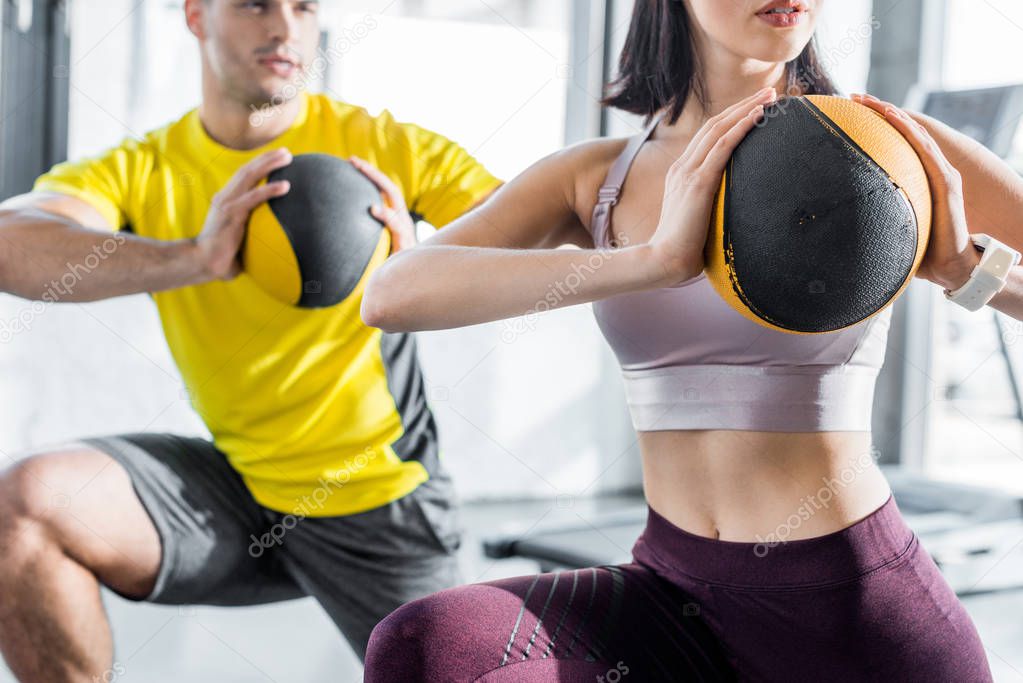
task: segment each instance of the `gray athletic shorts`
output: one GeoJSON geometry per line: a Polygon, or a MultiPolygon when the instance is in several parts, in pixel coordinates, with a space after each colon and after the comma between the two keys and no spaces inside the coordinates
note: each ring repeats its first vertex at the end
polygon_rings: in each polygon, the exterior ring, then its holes
{"type": "Polygon", "coordinates": [[[439,472],[408,496],[370,511],[346,516],[297,518],[262,507],[254,500],[237,472],[230,467],[223,453],[207,440],[164,434],[133,434],[84,440],[87,445],[110,455],[127,470],[138,496],[157,529],[162,542],[162,559],[155,587],[143,601],[172,605],[195,604],[233,606],[261,604],[310,596],[322,605],[361,658],[374,625],[407,601],[462,583],[456,557],[462,532],[450,477],[439,472]]]}

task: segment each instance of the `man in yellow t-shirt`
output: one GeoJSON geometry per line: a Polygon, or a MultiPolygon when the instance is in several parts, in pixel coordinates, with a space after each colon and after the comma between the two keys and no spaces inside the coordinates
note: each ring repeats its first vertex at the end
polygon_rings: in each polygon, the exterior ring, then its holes
{"type": "Polygon", "coordinates": [[[461,147],[430,131],[293,87],[315,54],[319,33],[316,2],[293,0],[187,0],[184,14],[202,52],[202,105],[163,128],[92,158],[58,165],[38,180],[33,192],[0,205],[0,290],[44,301],[86,301],[150,291],[193,405],[212,433],[213,440],[147,433],[91,438],[64,449],[30,456],[0,475],[0,561],[0,650],[21,680],[90,680],[112,666],[111,636],[99,597],[99,583],[131,599],[171,604],[249,605],[306,596],[316,597],[360,656],[375,623],[404,602],[456,583],[460,531],[450,481],[439,464],[436,428],[425,399],[412,336],[384,334],[364,324],[359,315],[364,280],[347,300],[329,309],[296,309],[269,298],[240,268],[238,256],[251,210],[290,189],[286,184],[261,182],[297,154],[315,152],[362,159],[361,168],[382,189],[376,213],[398,249],[414,241],[413,212],[440,228],[482,201],[501,184],[461,147]],[[71,502],[65,509],[49,505],[61,493],[71,502]]]}

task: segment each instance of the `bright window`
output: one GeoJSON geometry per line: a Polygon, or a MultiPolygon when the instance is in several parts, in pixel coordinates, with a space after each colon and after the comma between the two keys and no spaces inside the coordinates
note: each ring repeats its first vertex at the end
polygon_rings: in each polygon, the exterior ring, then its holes
{"type": "Polygon", "coordinates": [[[474,2],[426,2],[420,11],[402,16],[389,13],[375,16],[352,10],[353,2],[341,5],[346,11],[340,21],[330,20],[328,44],[351,46],[328,76],[325,90],[345,100],[360,104],[375,112],[387,108],[400,120],[407,120],[452,137],[500,176],[509,179],[533,162],[563,146],[567,82],[558,69],[568,61],[569,45],[567,3],[508,2],[489,4],[474,2]]]}
{"type": "Polygon", "coordinates": [[[947,0],[943,73],[943,84],[946,89],[978,88],[1023,81],[1023,4],[1017,0],[947,0]]]}

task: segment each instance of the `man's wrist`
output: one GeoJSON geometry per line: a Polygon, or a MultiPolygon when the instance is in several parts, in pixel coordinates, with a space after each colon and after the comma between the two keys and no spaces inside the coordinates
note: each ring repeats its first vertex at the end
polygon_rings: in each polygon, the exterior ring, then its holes
{"type": "Polygon", "coordinates": [[[180,270],[188,285],[205,284],[220,279],[211,264],[207,251],[200,242],[198,238],[189,238],[176,241],[172,243],[173,257],[176,263],[180,264],[180,270]]]}

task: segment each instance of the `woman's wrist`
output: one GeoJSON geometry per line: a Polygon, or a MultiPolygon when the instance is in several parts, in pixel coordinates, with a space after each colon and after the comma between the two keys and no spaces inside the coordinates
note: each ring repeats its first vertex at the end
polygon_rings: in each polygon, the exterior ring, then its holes
{"type": "Polygon", "coordinates": [[[981,255],[971,242],[969,248],[960,255],[960,257],[936,274],[934,281],[946,290],[954,291],[962,287],[969,280],[975,267],[980,263],[981,255]]]}
{"type": "Polygon", "coordinates": [[[652,243],[645,243],[628,249],[633,252],[639,265],[636,271],[639,275],[641,288],[646,289],[669,287],[699,275],[703,269],[703,263],[694,264],[678,258],[667,256],[652,243]]]}

